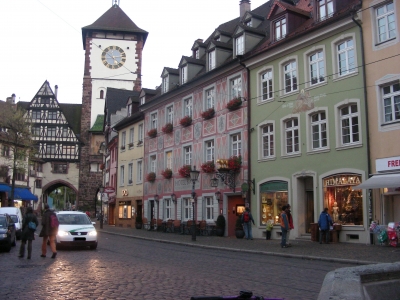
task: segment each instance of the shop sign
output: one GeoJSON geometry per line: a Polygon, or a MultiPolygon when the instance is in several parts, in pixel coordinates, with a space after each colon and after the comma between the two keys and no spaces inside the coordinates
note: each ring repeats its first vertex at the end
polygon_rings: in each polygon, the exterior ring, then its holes
{"type": "Polygon", "coordinates": [[[333,176],[326,178],[323,180],[324,184],[324,187],[336,186],[340,186],[357,185],[361,183],[359,175],[336,175],[338,176],[333,176]]]}
{"type": "Polygon", "coordinates": [[[380,159],[376,159],[376,170],[377,172],[388,171],[400,170],[400,156],[396,156],[398,157],[393,157],[380,159]]]}
{"type": "Polygon", "coordinates": [[[122,196],[128,196],[129,194],[128,190],[124,189],[122,191],[122,196]]]}

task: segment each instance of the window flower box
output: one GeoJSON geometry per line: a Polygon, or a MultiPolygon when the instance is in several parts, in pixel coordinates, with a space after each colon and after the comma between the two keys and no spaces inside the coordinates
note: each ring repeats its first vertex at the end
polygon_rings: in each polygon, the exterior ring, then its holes
{"type": "Polygon", "coordinates": [[[203,163],[201,166],[202,171],[206,173],[214,173],[215,171],[215,165],[214,161],[210,161],[203,163]]]}
{"type": "Polygon", "coordinates": [[[181,167],[178,171],[181,177],[188,178],[190,177],[191,166],[189,165],[185,165],[181,167]]]}
{"type": "Polygon", "coordinates": [[[232,155],[228,160],[228,168],[236,172],[237,171],[241,168],[242,163],[242,159],[240,155],[238,156],[232,155]]]}
{"type": "Polygon", "coordinates": [[[171,133],[173,130],[173,125],[172,123],[168,123],[163,127],[162,128],[162,132],[166,134],[171,133]]]}
{"type": "Polygon", "coordinates": [[[150,138],[155,138],[157,135],[157,129],[155,128],[152,129],[147,132],[149,133],[147,133],[150,138]]]}
{"type": "Polygon", "coordinates": [[[215,109],[213,108],[209,108],[209,109],[201,113],[202,118],[205,120],[207,120],[213,118],[215,114],[215,109]]]}
{"type": "Polygon", "coordinates": [[[242,104],[242,100],[239,98],[235,98],[231,100],[227,103],[226,108],[231,111],[238,109],[242,104]]]}
{"type": "Polygon", "coordinates": [[[156,176],[155,172],[151,172],[147,174],[146,179],[146,180],[150,182],[154,182],[156,178],[156,176]]]}
{"type": "Polygon", "coordinates": [[[162,175],[165,179],[169,179],[172,178],[172,170],[168,168],[164,169],[166,170],[163,170],[161,174],[162,174],[162,175]]]}
{"type": "Polygon", "coordinates": [[[192,118],[190,116],[187,116],[183,117],[180,121],[180,125],[184,127],[190,126],[192,123],[192,118]]]}
{"type": "Polygon", "coordinates": [[[133,146],[133,142],[128,144],[129,148],[132,148],[133,146]]]}

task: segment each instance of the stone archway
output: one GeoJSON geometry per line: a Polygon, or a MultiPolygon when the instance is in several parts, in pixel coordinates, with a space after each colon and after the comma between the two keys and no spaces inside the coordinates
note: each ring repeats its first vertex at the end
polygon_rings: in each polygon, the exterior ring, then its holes
{"type": "MultiPolygon", "coordinates": [[[[76,202],[78,195],[78,190],[74,185],[67,181],[60,179],[56,179],[46,184],[42,189],[42,195],[41,199],[43,203],[47,203],[48,198],[51,193],[55,190],[61,187],[65,187],[71,190],[75,197],[76,198],[74,202],[75,202],[76,202]]],[[[63,207],[66,208],[70,208],[70,206],[74,205],[77,203],[73,203],[68,207],[63,207]]]]}

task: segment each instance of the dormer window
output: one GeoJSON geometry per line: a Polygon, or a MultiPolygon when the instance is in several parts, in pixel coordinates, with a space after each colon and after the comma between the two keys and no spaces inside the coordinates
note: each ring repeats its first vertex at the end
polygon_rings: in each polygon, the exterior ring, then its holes
{"type": "Polygon", "coordinates": [[[215,50],[214,50],[208,53],[208,64],[209,70],[213,70],[215,67],[215,50]]]}
{"type": "Polygon", "coordinates": [[[285,37],[286,35],[287,29],[286,18],[284,18],[279,20],[274,23],[275,33],[275,40],[277,41],[285,37]]]}
{"type": "Polygon", "coordinates": [[[244,53],[244,37],[243,35],[237,38],[236,39],[236,55],[243,55],[244,53]]]}
{"type": "Polygon", "coordinates": [[[169,88],[169,83],[168,76],[167,76],[163,78],[162,81],[162,89],[163,93],[164,93],[168,92],[169,88]]]}
{"type": "Polygon", "coordinates": [[[250,20],[246,22],[246,26],[251,27],[252,27],[252,21],[250,18],[250,20]]]}
{"type": "Polygon", "coordinates": [[[221,36],[217,36],[215,39],[215,41],[221,41],[221,36]]]}
{"type": "MultiPolygon", "coordinates": [[[[132,104],[130,104],[132,103],[128,104],[127,109],[127,115],[128,117],[131,116],[132,112],[132,104]]],[[[143,96],[141,99],[144,98],[143,96]]]]}
{"type": "Polygon", "coordinates": [[[200,52],[198,48],[196,51],[195,49],[195,58],[198,59],[200,58],[200,52]]]}
{"type": "Polygon", "coordinates": [[[187,79],[187,66],[183,67],[181,69],[181,84],[182,84],[186,83],[187,79]]]}
{"type": "Polygon", "coordinates": [[[322,20],[329,18],[333,15],[333,0],[321,0],[318,2],[319,19],[322,20]]]}
{"type": "Polygon", "coordinates": [[[145,103],[145,96],[144,96],[140,98],[140,105],[146,104],[145,103]]]}

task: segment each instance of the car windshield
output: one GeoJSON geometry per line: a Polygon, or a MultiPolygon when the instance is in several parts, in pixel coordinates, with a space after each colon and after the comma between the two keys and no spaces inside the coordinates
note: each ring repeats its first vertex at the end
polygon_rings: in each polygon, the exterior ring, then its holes
{"type": "Polygon", "coordinates": [[[83,225],[92,224],[91,220],[88,218],[86,214],[58,214],[57,217],[59,221],[60,225],[76,225],[74,224],[83,225]]]}
{"type": "Polygon", "coordinates": [[[4,216],[0,216],[0,228],[6,228],[6,218],[4,216]]]}
{"type": "Polygon", "coordinates": [[[14,223],[18,223],[18,217],[15,215],[10,215],[10,216],[14,223]]]}

